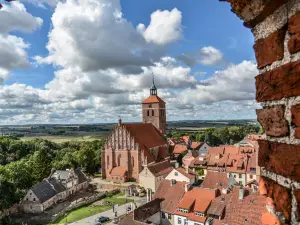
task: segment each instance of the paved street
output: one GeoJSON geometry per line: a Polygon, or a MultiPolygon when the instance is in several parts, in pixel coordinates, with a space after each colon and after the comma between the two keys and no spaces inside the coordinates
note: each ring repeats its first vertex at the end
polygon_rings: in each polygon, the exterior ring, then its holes
{"type": "MultiPolygon", "coordinates": [[[[96,219],[101,216],[105,216],[111,218],[109,219],[113,219],[115,214],[114,214],[113,210],[109,210],[104,212],[85,218],[76,222],[70,223],[70,225],[90,225],[94,223],[95,223],[96,219]]],[[[132,203],[128,203],[121,206],[119,206],[118,211],[118,216],[124,215],[126,212],[126,208],[132,203]]],[[[139,206],[146,203],[146,196],[135,201],[136,205],[139,206]]],[[[106,224],[109,225],[114,224],[111,222],[109,223],[106,224]]]]}

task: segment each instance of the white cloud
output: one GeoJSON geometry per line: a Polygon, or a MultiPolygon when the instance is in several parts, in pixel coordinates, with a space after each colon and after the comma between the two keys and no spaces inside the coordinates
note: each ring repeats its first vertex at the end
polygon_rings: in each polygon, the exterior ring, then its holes
{"type": "Polygon", "coordinates": [[[29,64],[27,60],[27,57],[26,48],[28,48],[28,44],[24,43],[23,39],[15,36],[8,35],[4,35],[0,34],[0,84],[7,78],[10,70],[17,68],[25,68],[29,66],[29,64]]]}
{"type": "Polygon", "coordinates": [[[169,44],[173,42],[182,38],[182,15],[180,11],[176,8],[174,8],[174,9],[170,11],[164,10],[165,11],[158,10],[152,13],[151,18],[150,25],[146,28],[144,24],[139,24],[137,28],[138,31],[144,36],[147,41],[148,42],[152,42],[156,44],[163,45],[169,44]]]}
{"type": "Polygon", "coordinates": [[[242,63],[235,65],[231,65],[226,69],[221,71],[217,71],[210,77],[208,79],[202,80],[200,84],[198,84],[196,88],[192,89],[186,89],[181,93],[181,97],[184,102],[194,101],[201,104],[229,100],[237,101],[246,100],[250,100],[254,99],[255,95],[255,81],[254,77],[258,74],[257,65],[250,61],[243,61],[242,63]]]}
{"type": "Polygon", "coordinates": [[[31,32],[42,26],[43,21],[41,18],[32,16],[31,14],[26,11],[26,9],[23,4],[17,1],[14,2],[9,3],[11,4],[5,4],[1,10],[0,17],[0,33],[5,34],[11,31],[17,31],[15,30],[26,32],[31,32]]]}
{"type": "Polygon", "coordinates": [[[36,57],[36,59],[39,63],[43,62],[61,66],[65,68],[70,67],[77,67],[84,71],[95,71],[102,69],[114,68],[127,73],[138,73],[142,71],[140,66],[149,66],[163,55],[164,51],[162,47],[147,42],[141,34],[123,17],[119,0],[81,0],[79,1],[67,1],[63,3],[58,3],[52,18],[53,29],[49,32],[49,40],[47,47],[49,54],[46,58],[36,57]]]}
{"type": "Polygon", "coordinates": [[[231,64],[225,59],[223,54],[220,50],[215,48],[211,46],[206,46],[191,54],[189,53],[182,54],[178,56],[177,57],[177,58],[189,66],[194,66],[198,64],[209,66],[213,65],[216,66],[226,68],[226,67],[231,64]]]}

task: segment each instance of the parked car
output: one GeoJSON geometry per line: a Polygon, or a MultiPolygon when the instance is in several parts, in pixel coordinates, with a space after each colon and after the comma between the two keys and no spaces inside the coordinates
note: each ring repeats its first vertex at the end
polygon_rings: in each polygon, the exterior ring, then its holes
{"type": "Polygon", "coordinates": [[[101,225],[101,222],[96,222],[91,225],[101,225]]]}
{"type": "Polygon", "coordinates": [[[127,206],[127,210],[126,208],[127,212],[130,212],[132,209],[131,205],[127,206]]]}
{"type": "Polygon", "coordinates": [[[110,220],[108,217],[102,216],[98,218],[97,221],[102,223],[106,222],[110,220]]]}

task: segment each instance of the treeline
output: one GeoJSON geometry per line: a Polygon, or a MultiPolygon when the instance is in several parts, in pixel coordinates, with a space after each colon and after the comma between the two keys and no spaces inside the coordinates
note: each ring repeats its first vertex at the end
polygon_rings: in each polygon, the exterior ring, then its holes
{"type": "Polygon", "coordinates": [[[168,137],[181,137],[186,135],[191,137],[193,141],[199,141],[201,142],[206,141],[209,145],[214,146],[224,145],[229,144],[235,144],[239,142],[246,136],[249,134],[254,133],[263,133],[262,127],[249,125],[250,126],[233,126],[229,127],[213,128],[209,128],[202,131],[196,132],[184,132],[176,131],[168,134],[168,137]]]}
{"type": "Polygon", "coordinates": [[[72,141],[59,144],[44,140],[38,139],[30,141],[24,141],[14,138],[0,138],[0,151],[2,155],[2,162],[0,166],[0,211],[9,207],[23,198],[26,192],[30,187],[48,177],[52,168],[59,169],[75,168],[80,167],[87,173],[96,173],[101,164],[101,151],[103,144],[103,140],[98,140],[91,142],[80,142],[72,141]]]}

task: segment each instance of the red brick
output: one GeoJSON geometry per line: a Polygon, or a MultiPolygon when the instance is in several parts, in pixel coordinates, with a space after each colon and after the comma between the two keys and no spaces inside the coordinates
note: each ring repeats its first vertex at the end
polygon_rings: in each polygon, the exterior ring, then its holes
{"type": "Polygon", "coordinates": [[[300,145],[290,145],[281,143],[271,142],[263,140],[259,140],[259,148],[258,165],[267,169],[267,170],[299,182],[300,180],[300,145]]]}
{"type": "Polygon", "coordinates": [[[254,48],[256,54],[256,58],[258,63],[258,68],[260,69],[266,66],[271,64],[275,61],[282,60],[282,59],[284,55],[284,40],[286,31],[286,27],[285,27],[268,36],[267,38],[256,41],[254,48]]]}
{"type": "Polygon", "coordinates": [[[291,35],[293,35],[299,33],[300,33],[300,12],[298,12],[298,13],[294,15],[294,16],[289,19],[288,24],[288,30],[291,35]]]}
{"type": "Polygon", "coordinates": [[[288,42],[288,48],[290,53],[293,54],[298,52],[299,50],[300,52],[300,33],[298,33],[296,34],[291,36],[289,41],[288,42]]]}
{"type": "Polygon", "coordinates": [[[300,104],[296,105],[295,105],[291,107],[292,121],[292,126],[296,127],[295,128],[295,137],[298,139],[300,139],[300,104]]]}
{"type": "Polygon", "coordinates": [[[264,180],[264,183],[267,190],[267,195],[265,196],[272,198],[274,201],[275,206],[275,210],[278,212],[282,212],[284,216],[287,220],[290,220],[291,205],[292,197],[289,189],[286,188],[278,184],[274,181],[270,179],[265,177],[263,177],[259,178],[264,180]]]}
{"type": "Polygon", "coordinates": [[[300,69],[300,60],[295,62],[286,64],[286,65],[264,73],[256,77],[256,100],[259,102],[270,100],[278,100],[287,97],[297,96],[300,95],[300,75],[299,77],[300,69]]]}
{"type": "Polygon", "coordinates": [[[285,106],[283,105],[277,105],[272,107],[258,110],[256,110],[259,122],[262,126],[267,135],[272,136],[278,137],[287,136],[289,133],[288,121],[286,120],[284,116],[285,112],[285,106]]]}
{"type": "Polygon", "coordinates": [[[295,189],[294,194],[295,196],[298,204],[297,207],[298,211],[297,209],[297,215],[298,219],[297,217],[298,222],[300,222],[300,189],[296,190],[295,189]]]}

